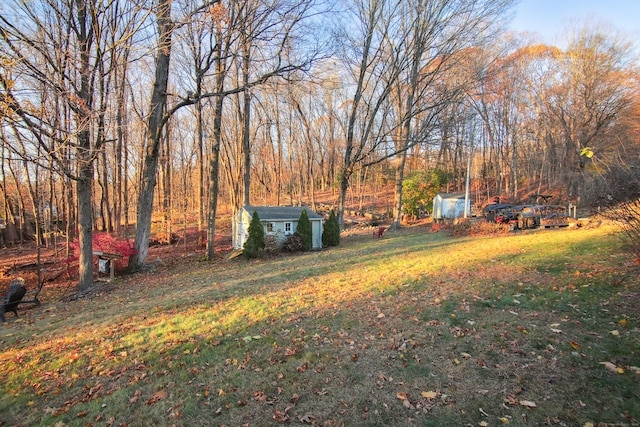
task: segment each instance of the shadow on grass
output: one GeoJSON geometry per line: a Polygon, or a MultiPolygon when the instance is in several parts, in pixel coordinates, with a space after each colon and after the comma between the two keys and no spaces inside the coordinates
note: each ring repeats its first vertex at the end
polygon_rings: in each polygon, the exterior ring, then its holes
{"type": "MultiPolygon", "coordinates": [[[[342,420],[345,424],[404,425],[411,418],[453,420],[477,423],[482,414],[475,405],[483,404],[483,411],[494,418],[527,414],[514,408],[510,413],[489,404],[503,401],[523,386],[518,379],[537,372],[543,379],[526,380],[531,392],[540,403],[549,378],[574,375],[569,371],[549,373],[544,370],[550,363],[562,364],[558,352],[571,352],[573,347],[539,322],[584,321],[589,289],[575,285],[596,285],[600,279],[572,275],[576,266],[593,265],[593,256],[603,248],[613,251],[612,235],[600,232],[571,231],[511,236],[451,239],[442,234],[403,234],[369,242],[349,243],[335,249],[266,261],[238,260],[196,264],[158,276],[140,275],[123,280],[111,295],[53,311],[31,323],[16,324],[2,338],[5,351],[0,358],[4,370],[0,377],[7,391],[0,399],[0,408],[8,421],[47,425],[58,422],[84,424],[87,416],[135,425],[137,420],[158,424],[208,425],[212,417],[224,424],[278,424],[295,413],[302,420],[307,412],[326,424],[342,420]],[[553,285],[572,286],[559,296],[553,285]],[[437,399],[421,396],[421,392],[434,392],[437,399]],[[564,309],[561,315],[539,311],[564,309]],[[482,399],[477,398],[479,384],[484,395],[482,399]]],[[[593,343],[595,353],[614,344],[600,340],[593,343]]],[[[558,410],[569,421],[579,420],[564,406],[558,410]]],[[[579,333],[579,325],[563,326],[565,333],[579,333]]],[[[597,298],[610,297],[611,289],[601,289],[597,298]]],[[[625,396],[620,407],[632,407],[625,396]]],[[[621,362],[629,357],[627,353],[616,356],[621,362]]],[[[585,359],[596,356],[584,349],[585,359]]],[[[602,308],[596,304],[587,308],[592,311],[602,308]]]]}

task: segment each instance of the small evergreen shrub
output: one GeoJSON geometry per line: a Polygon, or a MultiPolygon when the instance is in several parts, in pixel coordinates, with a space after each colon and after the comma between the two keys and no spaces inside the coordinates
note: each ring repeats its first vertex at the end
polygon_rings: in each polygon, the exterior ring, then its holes
{"type": "Polygon", "coordinates": [[[303,209],[299,218],[296,230],[294,234],[299,237],[301,241],[304,246],[304,250],[309,251],[312,247],[313,240],[312,231],[312,226],[307,214],[306,209],[303,209]]]}
{"type": "Polygon", "coordinates": [[[260,257],[265,248],[265,238],[264,229],[257,213],[254,211],[249,227],[247,240],[244,245],[244,256],[249,259],[260,257]]]}
{"type": "Polygon", "coordinates": [[[286,252],[301,252],[306,250],[304,244],[299,236],[295,234],[288,236],[283,243],[282,250],[286,252]]]}
{"type": "Polygon", "coordinates": [[[338,220],[333,209],[331,211],[330,215],[324,225],[324,229],[322,235],[322,239],[323,245],[328,247],[333,246],[338,246],[340,242],[340,228],[338,220]]]}

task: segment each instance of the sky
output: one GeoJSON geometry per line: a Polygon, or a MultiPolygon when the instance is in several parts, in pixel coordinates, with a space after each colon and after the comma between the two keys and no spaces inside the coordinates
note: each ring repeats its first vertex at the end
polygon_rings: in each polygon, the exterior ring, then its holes
{"type": "Polygon", "coordinates": [[[515,10],[515,16],[511,24],[511,29],[518,32],[528,32],[535,33],[541,37],[541,42],[563,47],[566,39],[567,29],[579,27],[586,22],[602,23],[610,26],[619,31],[634,43],[636,50],[640,50],[640,0],[521,0],[515,10]]]}

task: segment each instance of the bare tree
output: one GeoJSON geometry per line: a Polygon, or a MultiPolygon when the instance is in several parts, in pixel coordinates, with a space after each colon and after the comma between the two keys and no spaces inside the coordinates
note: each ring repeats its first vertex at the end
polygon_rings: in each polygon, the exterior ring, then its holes
{"type": "Polygon", "coordinates": [[[498,18],[508,10],[511,0],[464,1],[455,0],[389,2],[382,0],[356,1],[350,10],[354,23],[349,28],[349,35],[341,33],[341,38],[350,42],[344,50],[347,68],[353,72],[353,92],[346,121],[344,163],[341,175],[341,205],[339,218],[342,223],[346,193],[350,179],[357,167],[364,167],[391,157],[396,157],[396,183],[394,209],[394,227],[399,227],[402,208],[402,184],[407,151],[428,134],[434,117],[446,105],[459,99],[462,89],[452,85],[442,86],[446,91],[436,91],[434,86],[439,84],[456,54],[490,36],[498,18]],[[414,127],[414,120],[419,115],[423,116],[420,124],[414,127]],[[353,58],[357,58],[357,64],[349,63],[353,58]],[[377,153],[372,159],[368,156],[377,153]]]}
{"type": "Polygon", "coordinates": [[[392,66],[396,62],[397,57],[390,43],[390,34],[391,20],[397,17],[396,3],[383,0],[355,1],[350,10],[355,28],[346,28],[338,34],[339,38],[347,42],[342,51],[346,54],[343,58],[348,71],[351,75],[355,88],[349,99],[343,125],[345,140],[343,163],[339,174],[340,184],[340,205],[338,219],[342,226],[347,192],[350,180],[359,164],[385,140],[385,133],[382,129],[385,115],[383,109],[389,98],[393,85],[399,76],[392,66]],[[382,85],[382,75],[386,75],[386,83],[382,85]],[[388,55],[392,55],[391,61],[388,55]]]}
{"type": "Polygon", "coordinates": [[[544,103],[554,127],[560,131],[562,139],[557,146],[560,154],[558,160],[561,164],[570,166],[564,177],[569,192],[568,196],[575,199],[579,196],[586,163],[592,156],[580,155],[586,148],[595,152],[605,149],[602,145],[611,126],[630,105],[633,85],[629,84],[632,74],[627,73],[630,63],[630,45],[614,35],[610,37],[598,28],[593,29],[586,26],[577,30],[572,36],[569,46],[562,56],[560,74],[556,75],[552,91],[548,92],[544,103]]]}
{"type": "Polygon", "coordinates": [[[404,30],[401,34],[402,45],[407,61],[404,65],[400,64],[400,89],[398,93],[405,104],[399,104],[398,117],[400,121],[396,147],[399,159],[397,163],[394,197],[394,219],[392,227],[400,227],[402,208],[402,186],[407,153],[409,149],[419,143],[433,128],[435,123],[433,119],[441,113],[447,105],[460,102],[463,94],[480,76],[468,72],[464,79],[452,72],[462,64],[468,64],[466,51],[475,46],[481,45],[494,36],[497,28],[496,23],[509,9],[512,0],[490,0],[478,2],[451,0],[438,1],[422,1],[403,3],[401,16],[407,20],[400,25],[404,30]],[[422,117],[419,125],[414,128],[413,123],[417,117],[422,117]]]}
{"type": "Polygon", "coordinates": [[[134,247],[136,252],[129,260],[129,268],[135,270],[145,263],[148,252],[151,224],[151,217],[153,206],[153,197],[156,184],[156,175],[162,131],[165,121],[165,111],[167,100],[167,91],[169,76],[170,55],[174,25],[171,18],[171,0],[159,0],[156,9],[158,44],[156,50],[155,77],[150,103],[150,111],[146,135],[147,141],[144,158],[140,194],[139,192],[138,209],[134,247]]]}
{"type": "MultiPolygon", "coordinates": [[[[93,283],[92,222],[92,209],[94,174],[94,162],[105,141],[106,88],[100,86],[110,73],[109,52],[118,48],[120,40],[130,37],[130,31],[118,32],[116,37],[111,38],[111,20],[117,18],[109,12],[120,2],[103,3],[87,0],[56,2],[14,2],[1,13],[3,50],[15,60],[16,70],[20,71],[18,81],[13,81],[6,75],[2,75],[3,96],[13,113],[9,119],[19,123],[30,143],[52,158],[58,171],[74,181],[76,188],[80,253],[79,272],[79,290],[86,290],[93,283]],[[52,121],[32,108],[32,90],[33,86],[42,88],[47,102],[56,97],[72,112],[72,117],[52,121]],[[70,160],[63,153],[74,154],[70,160]]],[[[116,28],[129,29],[124,23],[116,28]]]]}

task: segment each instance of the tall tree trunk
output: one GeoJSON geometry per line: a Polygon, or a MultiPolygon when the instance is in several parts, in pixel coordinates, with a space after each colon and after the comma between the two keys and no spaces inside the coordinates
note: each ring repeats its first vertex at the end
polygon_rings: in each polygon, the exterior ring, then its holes
{"type": "Polygon", "coordinates": [[[157,21],[159,38],[158,53],[156,60],[155,80],[151,100],[151,113],[149,117],[146,137],[147,143],[145,152],[138,206],[138,210],[134,248],[136,253],[129,258],[129,269],[135,271],[145,264],[148,253],[154,193],[156,182],[156,176],[158,161],[159,145],[161,136],[164,107],[166,106],[173,24],[171,20],[171,0],[159,0],[157,8],[157,21]]]}
{"type": "Polygon", "coordinates": [[[171,191],[172,171],[171,162],[170,135],[169,126],[165,126],[165,130],[164,143],[161,149],[161,153],[162,198],[162,208],[165,225],[165,231],[167,235],[167,244],[171,244],[172,226],[172,215],[171,208],[172,204],[171,191]]]}
{"type": "Polygon", "coordinates": [[[79,280],[78,287],[80,291],[85,291],[91,287],[93,283],[92,221],[93,217],[92,204],[94,171],[90,129],[86,124],[90,122],[93,96],[90,80],[90,58],[89,51],[92,44],[90,26],[91,17],[84,1],[78,1],[78,18],[80,49],[80,89],[76,96],[83,102],[76,110],[76,121],[83,126],[77,136],[78,146],[79,176],[76,183],[78,207],[78,227],[80,252],[79,261],[79,280]]]}
{"type": "MultiPolygon", "coordinates": [[[[6,185],[6,180],[2,180],[0,183],[0,188],[2,189],[2,193],[4,209],[5,227],[10,228],[8,227],[15,226],[14,221],[15,221],[10,202],[6,185]]],[[[5,159],[7,158],[5,152],[6,145],[2,142],[0,153],[0,158],[2,159],[0,162],[0,174],[4,177],[6,176],[5,169],[5,159]]],[[[5,231],[6,240],[3,241],[4,244],[9,243],[9,234],[5,231]]]]}
{"type": "Polygon", "coordinates": [[[248,87],[250,76],[249,68],[251,59],[252,39],[252,24],[255,17],[255,9],[245,6],[247,10],[242,30],[242,84],[245,88],[243,92],[242,134],[243,167],[244,171],[243,182],[244,186],[243,205],[249,206],[251,203],[251,145],[250,137],[251,107],[251,95],[248,87]]]}
{"type": "MultiPolygon", "coordinates": [[[[76,215],[74,207],[74,196],[73,187],[69,179],[65,177],[64,180],[65,196],[65,229],[66,239],[65,246],[67,259],[71,258],[71,243],[73,239],[73,230],[75,229],[76,215]]],[[[70,264],[67,262],[67,272],[70,278],[71,278],[70,264]]]]}
{"type": "Polygon", "coordinates": [[[197,144],[197,156],[198,178],[197,198],[198,200],[198,236],[197,245],[200,247],[203,243],[204,238],[205,220],[204,216],[205,212],[205,191],[204,144],[204,130],[203,123],[202,104],[201,100],[198,100],[195,105],[196,110],[197,144]]]}
{"type": "MultiPolygon", "coordinates": [[[[243,166],[244,170],[243,185],[244,183],[244,191],[243,204],[247,206],[251,204],[250,200],[251,186],[251,156],[250,131],[251,96],[249,90],[245,89],[243,93],[243,112],[242,135],[243,166]]],[[[243,84],[246,88],[249,82],[249,55],[248,51],[249,47],[245,47],[245,55],[243,58],[243,84]]]]}
{"type": "MultiPolygon", "coordinates": [[[[222,122],[222,112],[224,97],[223,95],[219,95],[214,98],[213,121],[213,132],[211,144],[210,170],[209,195],[209,208],[207,224],[207,256],[208,260],[213,260],[215,255],[215,223],[217,212],[217,206],[219,187],[220,150],[222,134],[221,124],[222,122]]],[[[215,75],[215,88],[217,93],[222,94],[224,87],[224,79],[226,72],[226,59],[222,57],[222,33],[219,27],[216,36],[216,49],[214,65],[215,75]]]]}
{"type": "Polygon", "coordinates": [[[214,105],[213,130],[211,151],[210,166],[210,191],[207,237],[207,258],[213,261],[215,254],[215,222],[217,211],[217,206],[219,187],[219,156],[221,141],[221,121],[223,100],[223,96],[217,96],[214,105]]]}
{"type": "MultiPolygon", "coordinates": [[[[126,193],[126,187],[123,186],[123,171],[126,171],[126,167],[123,167],[123,152],[126,146],[124,141],[126,132],[124,131],[125,121],[125,113],[123,105],[125,97],[123,87],[118,93],[117,99],[118,105],[116,113],[116,130],[117,136],[115,150],[115,177],[113,185],[114,199],[114,225],[116,232],[121,232],[122,220],[123,199],[126,193]]],[[[124,81],[120,83],[124,88],[124,81]]]]}
{"type": "MultiPolygon", "coordinates": [[[[93,164],[86,153],[81,150],[80,171],[79,178],[76,184],[78,207],[78,226],[80,254],[79,255],[79,280],[78,287],[80,291],[86,291],[93,285],[93,262],[92,239],[92,194],[93,164]]],[[[78,138],[81,147],[88,143],[89,135],[89,131],[81,131],[78,138]]]]}
{"type": "MultiPolygon", "coordinates": [[[[30,199],[32,206],[32,211],[34,218],[34,234],[36,249],[36,263],[38,287],[36,293],[36,297],[42,287],[41,249],[42,241],[42,231],[41,227],[42,219],[40,214],[41,210],[41,207],[39,199],[40,193],[39,188],[38,171],[39,167],[36,163],[35,168],[35,181],[33,184],[29,173],[26,159],[23,159],[23,169],[27,186],[30,199]]],[[[23,151],[26,151],[23,142],[21,141],[23,151]]],[[[42,205],[44,205],[44,201],[42,201],[42,205]]]]}
{"type": "Polygon", "coordinates": [[[394,194],[394,220],[390,227],[392,229],[397,229],[401,227],[402,213],[402,196],[404,173],[408,149],[410,148],[412,135],[412,119],[414,115],[415,108],[414,104],[420,76],[420,68],[423,64],[423,55],[426,48],[426,44],[429,40],[429,31],[425,31],[429,23],[429,14],[426,9],[426,5],[419,3],[416,7],[416,16],[413,22],[413,36],[416,38],[412,47],[412,60],[407,88],[406,99],[404,110],[399,116],[402,120],[401,133],[398,150],[400,154],[400,160],[396,172],[396,178],[394,194]]]}
{"type": "MultiPolygon", "coordinates": [[[[354,164],[353,153],[355,141],[355,134],[356,120],[361,101],[366,89],[366,77],[370,63],[370,59],[375,31],[375,22],[378,16],[378,11],[375,5],[368,12],[368,19],[366,23],[367,29],[363,42],[358,78],[348,117],[348,121],[346,133],[346,145],[343,159],[344,161],[340,177],[340,204],[338,218],[341,229],[344,225],[344,213],[346,202],[347,192],[349,185],[349,181],[354,171],[354,164]]],[[[361,140],[361,145],[365,142],[361,140]]]]}
{"type": "Polygon", "coordinates": [[[276,136],[277,140],[277,163],[274,162],[275,173],[276,177],[276,205],[279,206],[281,202],[282,174],[283,147],[282,134],[278,102],[276,96],[275,115],[276,136]]]}

